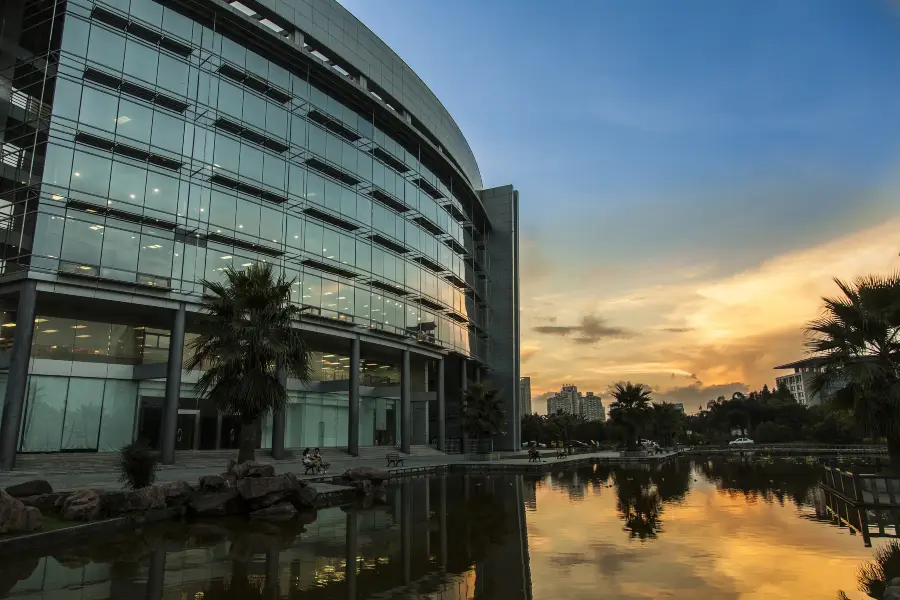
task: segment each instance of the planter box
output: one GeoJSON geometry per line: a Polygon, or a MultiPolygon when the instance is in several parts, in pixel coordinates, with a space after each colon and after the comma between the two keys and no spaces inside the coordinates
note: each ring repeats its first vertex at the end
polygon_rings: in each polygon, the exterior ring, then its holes
{"type": "Polygon", "coordinates": [[[633,451],[620,451],[620,457],[625,458],[643,458],[648,456],[648,452],[644,450],[637,450],[633,451]]]}

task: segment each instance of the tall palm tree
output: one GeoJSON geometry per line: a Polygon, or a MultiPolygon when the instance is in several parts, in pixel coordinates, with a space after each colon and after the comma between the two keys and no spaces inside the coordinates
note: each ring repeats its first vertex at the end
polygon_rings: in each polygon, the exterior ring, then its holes
{"type": "Polygon", "coordinates": [[[628,448],[635,448],[638,444],[638,433],[648,423],[650,416],[650,410],[651,389],[643,384],[632,384],[630,381],[626,383],[616,383],[613,388],[612,393],[615,400],[610,406],[610,417],[614,423],[624,426],[628,432],[628,448]]]}
{"type": "Polygon", "coordinates": [[[900,473],[900,272],[885,276],[872,275],[858,278],[851,283],[835,279],[842,296],[823,298],[823,315],[807,327],[807,344],[809,351],[821,360],[820,371],[813,379],[813,392],[827,393],[832,404],[839,408],[850,409],[858,423],[872,436],[886,438],[892,468],[900,473]]]}
{"type": "Polygon", "coordinates": [[[683,431],[683,413],[677,409],[674,404],[664,402],[651,405],[651,420],[654,438],[665,446],[670,446],[674,439],[674,437],[683,431]]]}
{"type": "Polygon", "coordinates": [[[275,274],[272,265],[258,263],[240,271],[230,267],[225,270],[225,282],[202,281],[207,290],[201,303],[205,315],[199,336],[191,340],[189,347],[194,351],[186,363],[187,369],[206,368],[194,387],[198,396],[212,399],[221,412],[238,416],[242,422],[238,461],[253,460],[258,420],[272,411],[283,409],[287,402],[287,392],[277,373],[280,368],[284,374],[306,383],[310,379],[309,351],[298,330],[291,326],[300,317],[299,308],[290,302],[290,289],[293,282],[275,274]]]}
{"type": "Polygon", "coordinates": [[[481,441],[492,436],[502,433],[506,418],[500,397],[501,390],[479,383],[470,385],[465,393],[465,400],[463,404],[463,425],[467,433],[479,441],[479,451],[481,451],[481,441]]]}

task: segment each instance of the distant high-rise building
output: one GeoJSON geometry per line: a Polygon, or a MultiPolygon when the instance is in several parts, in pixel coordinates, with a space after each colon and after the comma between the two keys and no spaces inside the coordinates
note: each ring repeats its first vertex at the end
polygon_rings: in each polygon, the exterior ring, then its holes
{"type": "Polygon", "coordinates": [[[530,377],[520,377],[519,386],[520,415],[523,416],[532,414],[531,394],[530,377]]]}
{"type": "Polygon", "coordinates": [[[684,405],[683,403],[673,403],[673,405],[681,414],[685,414],[685,410],[684,405]]]}
{"type": "Polygon", "coordinates": [[[841,388],[841,384],[832,384],[819,391],[815,391],[813,381],[816,375],[821,372],[822,358],[812,357],[795,362],[778,366],[774,369],[781,370],[793,369],[792,374],[776,377],[776,390],[782,383],[788,388],[797,403],[807,406],[821,405],[825,399],[841,388]]]}
{"type": "Polygon", "coordinates": [[[547,399],[547,415],[559,412],[581,416],[587,420],[605,420],[605,411],[601,399],[592,392],[588,392],[583,396],[574,385],[567,385],[562,387],[560,392],[547,399]]]}
{"type": "Polygon", "coordinates": [[[581,414],[586,420],[591,421],[598,420],[605,421],[605,410],[600,397],[595,395],[593,392],[587,392],[583,399],[582,398],[581,414]]]}

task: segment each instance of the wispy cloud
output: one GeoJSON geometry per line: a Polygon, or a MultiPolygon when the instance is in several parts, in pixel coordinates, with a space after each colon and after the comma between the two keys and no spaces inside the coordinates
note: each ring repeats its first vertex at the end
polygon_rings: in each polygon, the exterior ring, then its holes
{"type": "Polygon", "coordinates": [[[536,326],[532,330],[541,334],[565,337],[572,336],[572,341],[578,344],[590,344],[606,338],[628,338],[635,335],[632,331],[619,327],[608,325],[606,319],[593,315],[586,315],[582,317],[580,325],[567,326],[553,325],[536,326]]]}

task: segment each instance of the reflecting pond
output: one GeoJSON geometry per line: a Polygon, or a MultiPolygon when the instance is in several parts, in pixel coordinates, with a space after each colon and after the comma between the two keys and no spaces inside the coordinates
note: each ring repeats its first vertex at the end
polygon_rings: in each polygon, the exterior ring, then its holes
{"type": "Polygon", "coordinates": [[[0,598],[32,599],[199,600],[270,598],[349,599],[415,598],[450,599],[742,598],[836,598],[840,589],[853,599],[869,597],[858,590],[857,569],[897,534],[896,525],[872,515],[864,536],[849,507],[841,505],[818,489],[819,467],[812,460],[719,458],[671,461],[662,465],[617,467],[597,464],[544,475],[437,476],[410,478],[390,487],[384,502],[323,510],[282,523],[235,520],[161,523],[137,533],[57,548],[41,555],[0,562],[0,598]]]}

